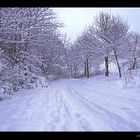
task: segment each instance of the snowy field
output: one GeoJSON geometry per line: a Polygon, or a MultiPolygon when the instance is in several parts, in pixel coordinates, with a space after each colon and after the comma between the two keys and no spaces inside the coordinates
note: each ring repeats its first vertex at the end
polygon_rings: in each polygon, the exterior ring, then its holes
{"type": "Polygon", "coordinates": [[[133,88],[122,86],[120,86],[121,81],[117,78],[113,76],[106,79],[104,76],[97,76],[87,79],[79,79],[59,80],[51,83],[49,88],[43,88],[24,90],[19,92],[13,99],[7,100],[0,102],[0,131],[140,131],[140,88],[138,87],[133,88]]]}

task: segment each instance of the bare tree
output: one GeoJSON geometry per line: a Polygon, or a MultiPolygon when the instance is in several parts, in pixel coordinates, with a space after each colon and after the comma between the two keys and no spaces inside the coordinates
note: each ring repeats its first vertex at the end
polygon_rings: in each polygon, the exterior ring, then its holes
{"type": "Polygon", "coordinates": [[[83,32],[77,39],[75,43],[75,46],[78,50],[79,55],[81,59],[81,61],[84,67],[84,76],[89,77],[90,75],[90,68],[93,66],[97,65],[99,63],[99,59],[101,55],[100,54],[101,52],[99,50],[100,47],[98,46],[100,45],[98,39],[97,41],[96,37],[88,33],[88,30],[87,30],[83,32]]]}
{"type": "Polygon", "coordinates": [[[119,62],[119,57],[122,50],[121,47],[123,47],[122,44],[123,46],[123,41],[126,36],[128,32],[129,27],[128,26],[127,22],[124,20],[119,16],[113,16],[112,14],[111,19],[112,17],[111,21],[112,19],[112,25],[110,33],[110,35],[112,42],[112,48],[113,54],[114,54],[118,69],[119,75],[120,78],[122,76],[120,63],[119,62]]]}
{"type": "Polygon", "coordinates": [[[132,32],[128,34],[127,40],[126,44],[127,42],[128,55],[127,53],[128,57],[129,58],[127,58],[129,62],[128,62],[130,66],[129,65],[129,69],[135,69],[138,65],[138,63],[140,60],[139,61],[140,55],[140,35],[138,33],[132,32]]]}
{"type": "Polygon", "coordinates": [[[96,36],[100,42],[102,51],[104,54],[103,53],[104,57],[105,67],[106,68],[105,72],[105,76],[109,76],[109,55],[111,51],[111,44],[110,31],[109,33],[110,29],[111,20],[110,18],[110,14],[102,12],[100,12],[99,15],[98,14],[95,18],[95,22],[89,27],[89,31],[91,35],[92,34],[96,36]]]}
{"type": "Polygon", "coordinates": [[[90,33],[95,35],[99,40],[102,45],[102,49],[104,53],[104,58],[106,71],[105,72],[105,76],[109,76],[109,55],[113,53],[115,57],[116,62],[118,67],[119,75],[120,78],[121,76],[121,68],[120,66],[118,56],[119,58],[119,51],[121,50],[120,48],[122,44],[123,39],[127,34],[129,28],[128,27],[127,22],[123,20],[120,16],[115,16],[109,13],[104,12],[100,12],[98,16],[96,16],[95,21],[95,23],[91,25],[91,27],[89,29],[90,33]]]}

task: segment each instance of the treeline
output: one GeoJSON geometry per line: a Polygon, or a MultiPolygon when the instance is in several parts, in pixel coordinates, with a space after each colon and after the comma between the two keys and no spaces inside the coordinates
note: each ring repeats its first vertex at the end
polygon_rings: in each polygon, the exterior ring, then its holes
{"type": "Polygon", "coordinates": [[[138,33],[130,32],[128,23],[122,18],[106,12],[101,12],[95,17],[94,22],[90,24],[80,36],[76,39],[74,43],[68,42],[65,36],[60,32],[59,28],[63,28],[63,24],[58,22],[56,17],[52,9],[48,8],[0,8],[0,62],[2,66],[0,70],[0,87],[4,89],[5,92],[10,92],[17,91],[22,88],[31,88],[36,87],[40,84],[46,79],[51,80],[49,79],[70,78],[84,77],[89,77],[92,75],[103,73],[100,70],[100,66],[104,64],[104,75],[109,77],[109,66],[110,62],[116,63],[118,69],[118,73],[119,77],[122,77],[122,70],[127,69],[134,69],[140,67],[140,36],[138,33]]]}
{"type": "Polygon", "coordinates": [[[6,92],[7,91],[16,91],[22,88],[31,88],[42,82],[42,78],[49,78],[53,79],[58,78],[65,76],[65,73],[63,68],[65,65],[63,58],[65,53],[65,47],[63,41],[63,36],[58,29],[64,25],[58,22],[55,15],[51,9],[47,8],[0,8],[0,60],[2,67],[0,73],[0,86],[4,88],[6,92]]]}
{"type": "Polygon", "coordinates": [[[89,77],[90,75],[102,73],[101,72],[99,67],[104,64],[104,74],[105,76],[109,76],[109,65],[111,62],[116,64],[117,65],[118,73],[119,77],[121,78],[124,70],[131,70],[140,67],[140,34],[138,33],[133,32],[129,31],[129,26],[126,20],[125,20],[118,15],[114,15],[110,13],[104,12],[100,12],[95,18],[93,23],[90,24],[85,30],[77,39],[73,44],[68,52],[69,52],[68,58],[69,60],[69,65],[68,65],[71,72],[71,76],[74,77],[79,77],[84,76],[89,77]]]}

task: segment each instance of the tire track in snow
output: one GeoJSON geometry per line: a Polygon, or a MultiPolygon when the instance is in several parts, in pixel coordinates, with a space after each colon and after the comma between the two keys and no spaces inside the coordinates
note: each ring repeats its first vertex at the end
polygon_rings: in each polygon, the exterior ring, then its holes
{"type": "Polygon", "coordinates": [[[72,91],[74,95],[75,93],[76,95],[76,92],[72,90],[68,87],[66,87],[65,91],[65,95],[67,106],[69,103],[69,108],[72,108],[71,115],[74,121],[74,122],[78,128],[77,130],[88,131],[104,130],[109,129],[109,127],[105,125],[105,123],[101,120],[100,113],[101,112],[96,111],[94,108],[94,111],[92,107],[92,111],[87,104],[83,103],[83,102],[81,103],[79,99],[72,95],[72,91]]]}
{"type": "Polygon", "coordinates": [[[43,129],[50,131],[61,131],[66,130],[64,131],[71,130],[72,130],[70,122],[71,118],[69,113],[70,113],[66,103],[65,102],[62,92],[62,91],[56,88],[57,89],[53,89],[53,90],[50,94],[51,96],[50,97],[51,99],[49,103],[49,114],[48,118],[49,116],[49,121],[47,123],[45,128],[43,129]]]}
{"type": "Polygon", "coordinates": [[[134,123],[130,122],[132,121],[127,121],[121,117],[121,116],[110,111],[99,105],[95,103],[95,99],[94,101],[87,99],[86,98],[81,96],[80,94],[75,92],[76,91],[71,90],[71,91],[73,98],[77,98],[78,101],[82,103],[80,104],[84,104],[87,108],[88,109],[92,112],[90,113],[94,112],[95,114],[95,112],[101,115],[102,119],[103,120],[109,122],[107,125],[108,125],[114,130],[139,130],[140,128],[140,127],[139,127],[134,123]]]}

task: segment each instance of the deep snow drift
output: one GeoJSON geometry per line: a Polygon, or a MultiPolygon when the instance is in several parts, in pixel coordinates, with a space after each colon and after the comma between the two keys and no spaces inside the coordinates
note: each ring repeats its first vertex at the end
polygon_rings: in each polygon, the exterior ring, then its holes
{"type": "Polygon", "coordinates": [[[131,87],[123,87],[121,81],[115,77],[111,77],[107,78],[103,76],[97,76],[87,79],[79,79],[59,80],[51,83],[49,88],[42,88],[26,90],[20,91],[13,99],[7,100],[0,102],[0,131],[140,131],[140,88],[138,87],[135,88],[131,87]]]}

